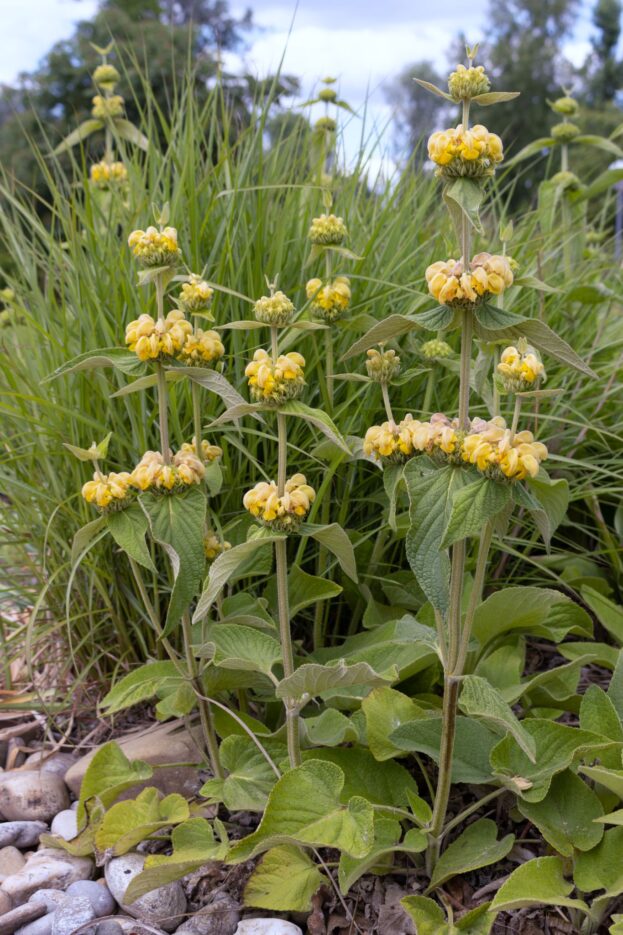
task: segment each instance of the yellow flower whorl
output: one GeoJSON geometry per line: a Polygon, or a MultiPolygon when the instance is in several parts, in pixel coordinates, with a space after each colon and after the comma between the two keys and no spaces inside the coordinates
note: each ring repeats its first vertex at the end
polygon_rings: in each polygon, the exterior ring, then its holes
{"type": "Polygon", "coordinates": [[[264,296],[257,300],[254,306],[255,319],[261,322],[273,326],[286,326],[291,320],[295,310],[292,302],[282,291],[278,291],[269,296],[264,296]]]}
{"type": "Polygon", "coordinates": [[[394,377],[400,372],[400,359],[393,349],[385,350],[378,350],[374,348],[367,351],[366,369],[369,378],[376,382],[383,384],[389,384],[394,377]]]}
{"type": "Polygon", "coordinates": [[[503,160],[503,146],[501,138],[482,125],[475,125],[466,131],[461,123],[457,128],[451,128],[433,133],[428,141],[428,156],[438,167],[437,174],[445,178],[454,178],[463,176],[481,178],[493,175],[497,164],[503,160]]]}
{"type": "Polygon", "coordinates": [[[522,347],[520,341],[520,347],[510,346],[504,349],[496,369],[499,381],[506,392],[516,393],[523,392],[537,388],[541,381],[545,379],[545,367],[534,350],[526,345],[522,347]]]}
{"type": "Polygon", "coordinates": [[[288,532],[295,531],[308,513],[316,495],[314,489],[307,483],[305,475],[297,473],[286,482],[283,496],[279,498],[277,485],[273,482],[259,482],[243,496],[243,506],[256,518],[262,523],[279,531],[288,532]]]}
{"type": "Polygon", "coordinates": [[[130,475],[130,483],[141,491],[152,490],[156,492],[169,493],[201,482],[205,474],[205,465],[196,455],[193,446],[184,445],[173,457],[170,464],[165,464],[162,453],[157,451],[146,451],[130,475]]]}
{"type": "Polygon", "coordinates": [[[309,230],[309,237],[312,244],[319,245],[340,245],[345,239],[347,235],[347,229],[343,219],[332,214],[324,214],[314,219],[313,220],[309,230]]]}
{"type": "Polygon", "coordinates": [[[90,166],[90,180],[96,187],[104,190],[113,187],[122,187],[128,182],[128,174],[125,166],[121,161],[108,162],[103,160],[90,166]]]}
{"type": "Polygon", "coordinates": [[[172,227],[165,227],[161,232],[155,226],[150,226],[144,231],[139,229],[132,232],[128,238],[128,244],[135,258],[146,267],[161,267],[174,265],[180,257],[177,230],[172,227]]]}
{"type": "Polygon", "coordinates": [[[490,87],[490,82],[486,74],[483,66],[474,66],[466,67],[462,64],[458,64],[455,70],[450,75],[448,81],[448,89],[455,102],[459,103],[464,100],[468,100],[480,94],[487,92],[490,87]]]}
{"type": "Polygon", "coordinates": [[[162,357],[172,357],[180,352],[192,330],[191,324],[186,320],[182,311],[174,308],[163,320],[156,320],[150,315],[146,313],[140,315],[138,319],[131,322],[126,328],[125,341],[131,351],[135,352],[141,361],[156,360],[162,357]]]}
{"type": "Polygon", "coordinates": [[[424,271],[430,294],[441,303],[453,307],[468,307],[485,300],[488,294],[499,295],[512,285],[514,279],[511,263],[508,257],[481,253],[473,257],[466,271],[463,262],[450,259],[433,263],[424,271]]]}
{"type": "MultiPolygon", "coordinates": [[[[217,460],[222,457],[223,451],[219,446],[210,444],[207,440],[203,439],[200,446],[201,450],[201,456],[204,462],[212,462],[217,460]]],[[[180,451],[186,453],[196,454],[196,440],[194,436],[191,443],[186,442],[182,444],[180,451]]]]}
{"type": "Polygon", "coordinates": [[[131,474],[126,472],[103,474],[95,470],[92,480],[87,482],[83,485],[81,493],[86,502],[93,504],[101,510],[117,510],[122,509],[126,506],[131,484],[131,474]]]}
{"type": "Polygon", "coordinates": [[[203,366],[207,364],[212,364],[220,359],[225,354],[225,349],[218,332],[211,330],[205,331],[197,327],[194,332],[187,335],[184,343],[179,352],[178,359],[188,366],[203,366]]]}
{"type": "Polygon", "coordinates": [[[427,453],[438,460],[456,462],[460,449],[460,438],[456,421],[450,422],[445,415],[438,413],[432,416],[430,421],[415,420],[409,413],[400,423],[386,422],[379,426],[373,426],[368,430],[364,439],[363,450],[365,454],[390,463],[405,461],[419,453],[427,453]]]}
{"type": "Polygon", "coordinates": [[[213,294],[212,288],[197,274],[191,274],[189,278],[188,282],[183,283],[178,301],[180,305],[185,311],[193,313],[206,310],[210,306],[213,294]]]}
{"type": "Polygon", "coordinates": [[[280,355],[275,363],[269,354],[264,349],[258,349],[254,355],[253,361],[246,366],[245,374],[248,378],[251,397],[256,401],[278,406],[288,400],[297,397],[305,386],[304,373],[305,359],[298,352],[290,352],[284,355],[280,355]]]}
{"type": "Polygon", "coordinates": [[[124,98],[119,95],[112,95],[107,97],[97,94],[92,99],[92,114],[93,118],[103,120],[120,116],[124,113],[124,98]]]}
{"type": "Polygon", "coordinates": [[[515,481],[537,476],[540,463],[548,457],[548,449],[544,444],[535,441],[531,431],[518,431],[512,438],[504,420],[499,417],[486,422],[479,420],[480,424],[464,437],[462,444],[462,460],[475,466],[479,471],[496,480],[506,480],[515,481]]]}
{"type": "Polygon", "coordinates": [[[222,553],[231,549],[232,548],[231,543],[225,540],[221,541],[215,533],[211,532],[205,536],[203,543],[205,556],[209,563],[213,561],[222,553]]]}
{"type": "Polygon", "coordinates": [[[310,279],[306,285],[306,297],[311,300],[310,305],[314,317],[320,318],[328,324],[338,320],[348,308],[351,298],[350,280],[343,276],[339,276],[323,285],[322,279],[316,278],[310,279]]]}

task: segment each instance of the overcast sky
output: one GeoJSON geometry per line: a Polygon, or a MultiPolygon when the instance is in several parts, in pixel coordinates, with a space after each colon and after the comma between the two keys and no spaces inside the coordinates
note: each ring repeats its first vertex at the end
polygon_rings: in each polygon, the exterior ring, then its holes
{"type": "MultiPolygon", "coordinates": [[[[471,41],[478,41],[485,33],[485,15],[489,0],[436,0],[299,0],[298,4],[293,0],[230,0],[231,11],[242,12],[248,4],[253,10],[256,25],[243,56],[245,68],[259,76],[276,69],[283,57],[283,71],[300,76],[305,97],[318,80],[328,74],[338,77],[340,94],[355,108],[361,108],[367,98],[369,119],[381,130],[391,115],[383,94],[383,85],[406,65],[421,59],[429,59],[441,66],[445,65],[447,49],[456,33],[463,30],[471,41]]],[[[11,83],[21,70],[32,71],[54,42],[70,35],[75,21],[91,17],[97,7],[97,0],[0,0],[3,30],[3,50],[0,59],[0,82],[11,83]]],[[[565,49],[568,57],[578,65],[588,52],[591,30],[590,18],[593,0],[583,0],[576,33],[565,49]]],[[[243,66],[240,55],[228,55],[226,65],[234,70],[243,66]]],[[[359,132],[354,123],[349,131],[352,145],[359,132]]]]}

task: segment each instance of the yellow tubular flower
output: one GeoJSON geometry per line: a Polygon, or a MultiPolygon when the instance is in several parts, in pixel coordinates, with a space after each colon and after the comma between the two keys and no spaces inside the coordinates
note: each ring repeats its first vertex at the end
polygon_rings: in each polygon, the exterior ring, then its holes
{"type": "Polygon", "coordinates": [[[545,378],[545,369],[536,352],[522,339],[519,347],[509,346],[502,352],[500,361],[496,369],[499,378],[498,382],[505,391],[511,393],[525,392],[536,389],[545,378]]]}
{"type": "Polygon", "coordinates": [[[444,178],[454,178],[463,176],[482,178],[493,175],[497,164],[503,160],[503,145],[499,136],[490,132],[482,125],[475,125],[466,131],[462,125],[433,133],[428,142],[428,156],[438,167],[437,174],[444,178]]]}
{"type": "Polygon", "coordinates": [[[191,324],[185,320],[182,310],[174,309],[162,321],[156,320],[149,314],[142,314],[138,319],[131,322],[126,328],[125,341],[131,351],[135,352],[141,361],[156,360],[161,358],[174,356],[180,352],[192,330],[191,324]]]}
{"type": "Polygon", "coordinates": [[[467,308],[487,299],[489,295],[501,295],[513,282],[512,262],[509,257],[480,253],[472,259],[467,270],[462,261],[451,260],[434,262],[426,269],[425,276],[430,294],[440,303],[453,307],[467,308]]]}
{"type": "Polygon", "coordinates": [[[203,542],[204,548],[204,552],[206,559],[210,562],[214,561],[222,553],[231,549],[231,543],[225,540],[221,541],[215,533],[211,532],[206,535],[203,542]]]}
{"type": "Polygon", "coordinates": [[[120,116],[123,114],[124,106],[124,100],[122,96],[118,95],[113,95],[106,97],[99,95],[95,95],[92,100],[92,114],[93,118],[103,120],[120,116]]]}
{"type": "Polygon", "coordinates": [[[309,237],[312,244],[319,245],[339,245],[343,242],[347,235],[347,229],[343,219],[332,214],[330,215],[323,214],[313,220],[309,230],[309,237]]]}
{"type": "Polygon", "coordinates": [[[350,280],[346,277],[339,276],[323,285],[322,279],[314,278],[308,281],[306,285],[307,298],[311,300],[310,306],[313,315],[329,325],[340,318],[348,308],[351,298],[350,280]]]}
{"type": "Polygon", "coordinates": [[[184,283],[181,288],[179,299],[179,303],[186,312],[194,313],[206,310],[210,306],[213,294],[212,288],[199,276],[195,274],[191,274],[189,281],[184,283]]]}
{"type": "Polygon", "coordinates": [[[127,170],[123,163],[118,161],[112,162],[101,161],[90,166],[90,176],[91,182],[98,188],[105,189],[124,186],[128,180],[128,175],[127,170]]]}
{"type": "Polygon", "coordinates": [[[153,267],[172,266],[178,261],[180,254],[176,229],[172,227],[166,227],[160,232],[155,226],[150,226],[144,231],[139,229],[132,232],[128,238],[128,243],[135,258],[146,267],[153,267]]]}
{"type": "Polygon", "coordinates": [[[130,476],[130,484],[142,491],[151,490],[156,492],[167,493],[201,482],[205,474],[205,465],[196,455],[193,448],[189,451],[187,446],[182,446],[181,450],[174,455],[170,464],[165,464],[161,452],[151,451],[146,451],[130,476]]]}
{"type": "Polygon", "coordinates": [[[278,291],[269,296],[263,296],[255,303],[254,310],[256,320],[268,325],[275,326],[286,326],[291,320],[295,310],[292,302],[282,291],[278,291]]]}
{"type": "Polygon", "coordinates": [[[205,466],[203,461],[198,458],[194,450],[183,447],[173,456],[173,464],[177,471],[177,475],[181,483],[185,485],[199,484],[205,475],[205,466]]]}
{"type": "Polygon", "coordinates": [[[248,381],[252,399],[272,405],[278,406],[288,400],[297,397],[305,386],[304,373],[305,359],[298,352],[290,352],[284,355],[280,355],[275,363],[270,355],[264,349],[258,349],[254,355],[253,361],[247,365],[245,371],[248,381]]]}
{"type": "Polygon", "coordinates": [[[131,475],[127,472],[103,474],[95,470],[92,480],[85,483],[82,488],[82,496],[89,503],[93,504],[102,511],[106,510],[110,511],[122,509],[127,505],[127,501],[130,490],[131,475]]]}
{"type": "Polygon", "coordinates": [[[314,489],[307,483],[305,475],[297,473],[286,482],[283,496],[279,498],[277,485],[273,482],[260,482],[245,494],[243,500],[243,505],[252,515],[263,523],[279,531],[288,532],[294,532],[308,513],[316,495],[314,489]]]}
{"type": "Polygon", "coordinates": [[[458,103],[464,100],[468,100],[480,94],[486,93],[490,87],[490,83],[483,66],[472,66],[467,68],[460,63],[448,78],[448,90],[454,101],[458,103]]]}
{"type": "Polygon", "coordinates": [[[462,445],[462,460],[471,464],[487,476],[497,480],[517,481],[530,477],[534,477],[538,474],[540,463],[548,457],[548,450],[544,444],[534,441],[533,434],[529,431],[517,432],[513,438],[503,419],[497,418],[487,423],[481,421],[479,425],[472,425],[472,431],[463,438],[462,445]]]}
{"type": "Polygon", "coordinates": [[[179,359],[188,366],[202,366],[216,362],[224,355],[225,349],[218,333],[212,330],[206,331],[196,327],[194,333],[188,334],[179,354],[179,359]]]}
{"type": "MultiPolygon", "coordinates": [[[[222,457],[223,451],[219,446],[211,444],[205,439],[201,441],[201,454],[204,462],[210,462],[215,461],[222,457]]],[[[183,443],[180,450],[182,452],[189,452],[196,455],[196,441],[194,436],[191,443],[183,443]]]]}

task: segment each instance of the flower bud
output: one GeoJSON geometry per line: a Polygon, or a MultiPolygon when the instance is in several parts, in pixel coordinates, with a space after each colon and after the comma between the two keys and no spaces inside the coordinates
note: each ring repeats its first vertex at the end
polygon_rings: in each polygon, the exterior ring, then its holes
{"type": "Polygon", "coordinates": [[[330,133],[335,132],[337,125],[335,119],[327,116],[319,118],[314,125],[314,131],[325,132],[330,133]]]}
{"type": "Polygon", "coordinates": [[[366,367],[368,375],[373,381],[382,384],[389,384],[395,376],[397,376],[400,370],[400,360],[395,351],[391,349],[385,350],[370,349],[366,352],[368,358],[366,362],[366,367]]]}
{"type": "Polygon", "coordinates": [[[445,341],[438,339],[432,339],[423,343],[419,348],[420,352],[424,359],[432,361],[450,358],[453,356],[454,352],[450,345],[445,341]]]}
{"type": "Polygon", "coordinates": [[[550,180],[555,186],[559,186],[570,191],[578,191],[583,187],[577,175],[572,172],[567,170],[563,170],[553,175],[550,180]]]}
{"type": "Polygon", "coordinates": [[[291,320],[295,310],[292,301],[281,291],[276,291],[272,295],[262,297],[255,303],[254,310],[256,319],[265,324],[273,326],[286,326],[291,320]]]}
{"type": "Polygon", "coordinates": [[[180,256],[180,251],[177,240],[177,230],[172,227],[166,227],[159,231],[155,226],[150,226],[144,231],[139,229],[132,232],[128,238],[128,243],[135,258],[145,267],[155,267],[172,266],[176,264],[180,256]]]}
{"type": "Polygon", "coordinates": [[[197,274],[191,274],[188,281],[182,285],[178,301],[180,305],[186,312],[195,313],[203,311],[208,309],[211,303],[213,292],[212,288],[197,274]]]}
{"type": "Polygon", "coordinates": [[[496,369],[499,385],[506,393],[517,393],[537,389],[540,383],[546,379],[545,369],[536,350],[529,346],[524,338],[518,342],[518,347],[510,346],[504,349],[496,369]]]}
{"type": "Polygon", "coordinates": [[[279,497],[278,486],[273,482],[260,482],[244,495],[243,502],[246,509],[263,524],[281,532],[295,532],[308,513],[316,495],[314,489],[307,484],[305,475],[297,473],[286,482],[283,495],[279,497]]]}
{"type": "Polygon", "coordinates": [[[117,69],[112,64],[104,63],[95,68],[93,75],[94,83],[106,91],[113,91],[115,86],[120,79],[120,75],[117,69]]]}
{"type": "Polygon", "coordinates": [[[337,95],[336,91],[332,88],[328,87],[321,89],[318,95],[319,100],[326,103],[334,103],[337,99],[337,95]]]}
{"type": "Polygon", "coordinates": [[[99,95],[95,95],[92,100],[92,114],[93,118],[102,120],[117,117],[123,115],[124,105],[124,99],[119,95],[113,95],[106,97],[99,95]]]}
{"type": "Polygon", "coordinates": [[[566,143],[570,142],[580,134],[580,128],[576,125],[570,122],[562,122],[555,125],[551,128],[551,134],[554,139],[561,143],[566,143]]]}
{"type": "Polygon", "coordinates": [[[203,543],[205,556],[208,562],[212,562],[222,553],[231,549],[231,543],[225,540],[221,541],[215,533],[209,532],[205,537],[203,543]]]}
{"type": "Polygon", "coordinates": [[[307,282],[306,291],[307,296],[310,301],[310,307],[313,315],[328,324],[335,322],[342,316],[349,306],[351,297],[350,282],[347,277],[337,277],[323,285],[322,280],[318,278],[311,279],[307,282]]]}
{"type": "Polygon", "coordinates": [[[490,87],[490,83],[483,66],[472,66],[467,68],[460,63],[448,78],[448,90],[454,101],[458,103],[465,100],[469,100],[478,95],[487,92],[490,87]]]}
{"type": "Polygon", "coordinates": [[[576,116],[579,112],[579,104],[575,99],[569,96],[564,96],[557,99],[553,102],[548,102],[553,111],[567,117],[571,117],[576,116]]]}
{"type": "Polygon", "coordinates": [[[246,366],[245,375],[249,378],[248,382],[252,399],[273,406],[279,406],[285,402],[300,395],[305,384],[304,375],[305,359],[298,352],[290,352],[284,355],[280,355],[275,363],[269,354],[264,349],[258,349],[254,355],[253,361],[246,366]]]}
{"type": "Polygon", "coordinates": [[[313,219],[309,232],[309,237],[312,244],[323,245],[339,245],[343,242],[347,235],[347,229],[343,219],[332,214],[330,215],[325,214],[313,219]]]}
{"type": "MultiPolygon", "coordinates": [[[[206,439],[202,440],[200,445],[201,457],[204,462],[210,462],[215,461],[222,457],[222,449],[218,446],[210,444],[206,439]]],[[[191,443],[183,443],[180,450],[182,452],[188,452],[196,454],[196,439],[194,436],[191,443]]]]}

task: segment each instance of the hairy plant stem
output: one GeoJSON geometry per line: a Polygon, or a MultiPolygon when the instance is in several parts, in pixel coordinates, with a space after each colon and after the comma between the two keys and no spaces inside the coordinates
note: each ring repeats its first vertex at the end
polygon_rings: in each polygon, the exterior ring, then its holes
{"type": "Polygon", "coordinates": [[[203,456],[201,444],[202,442],[202,427],[201,410],[200,389],[199,385],[192,380],[191,387],[193,418],[193,426],[195,441],[195,450],[198,458],[203,462],[203,456]]]}
{"type": "MultiPolygon", "coordinates": [[[[562,192],[561,204],[563,235],[563,258],[565,277],[567,280],[571,278],[572,272],[572,260],[570,236],[572,227],[569,206],[566,191],[562,192]]],[[[567,142],[561,145],[561,171],[565,172],[569,172],[569,151],[567,142]]]]}
{"type": "Polygon", "coordinates": [[[220,760],[219,750],[210,703],[205,699],[198,666],[192,651],[192,634],[190,616],[186,611],[182,616],[182,629],[186,664],[192,687],[197,700],[203,736],[211,768],[214,776],[220,780],[225,776],[220,760]]]}
{"type": "Polygon", "coordinates": [[[164,636],[159,614],[149,597],[140,566],[132,557],[128,555],[131,569],[147,614],[160,642],[164,647],[170,660],[174,663],[181,675],[185,676],[185,672],[179,656],[168,639],[164,636]]]}
{"type": "Polygon", "coordinates": [[[394,422],[393,412],[389,396],[388,387],[387,382],[381,382],[381,388],[383,401],[387,417],[390,422],[394,422]]]}
{"type": "MultiPolygon", "coordinates": [[[[162,456],[165,464],[170,464],[170,452],[168,418],[168,395],[166,381],[166,371],[162,363],[159,359],[156,364],[159,419],[159,424],[162,456]]],[[[164,283],[162,275],[157,275],[155,282],[158,322],[162,323],[164,319],[164,283]]]]}
{"type": "MultiPolygon", "coordinates": [[[[285,538],[275,543],[275,552],[278,614],[280,637],[283,661],[284,677],[288,677],[294,673],[294,666],[290,619],[288,587],[287,543],[285,538]]],[[[291,767],[299,766],[301,762],[298,710],[290,700],[285,700],[286,731],[289,758],[291,767]]],[[[285,490],[287,467],[287,431],[286,416],[277,410],[278,456],[278,473],[277,480],[278,496],[283,497],[285,490]]],[[[278,355],[278,332],[276,327],[271,327],[271,342],[273,359],[276,360],[278,355]]]]}
{"type": "Polygon", "coordinates": [[[515,397],[513,417],[512,418],[512,422],[510,430],[511,440],[512,441],[517,431],[521,411],[522,403],[522,397],[516,395],[515,397]]]}
{"type": "Polygon", "coordinates": [[[429,413],[431,410],[431,406],[434,389],[435,377],[435,364],[431,362],[431,368],[428,374],[425,390],[424,400],[423,402],[422,409],[424,413],[429,413]]]}

